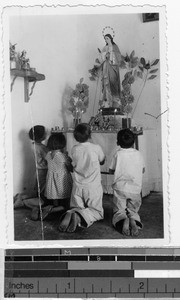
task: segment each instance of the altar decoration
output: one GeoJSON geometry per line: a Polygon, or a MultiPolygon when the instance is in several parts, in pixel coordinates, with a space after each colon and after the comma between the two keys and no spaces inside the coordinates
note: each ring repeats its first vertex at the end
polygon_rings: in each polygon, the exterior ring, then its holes
{"type": "Polygon", "coordinates": [[[93,132],[118,132],[120,129],[129,128],[137,135],[139,135],[143,134],[143,128],[140,126],[135,125],[131,123],[131,118],[128,118],[127,120],[126,116],[118,114],[118,108],[117,110],[115,107],[114,112],[108,113],[110,112],[106,113],[104,110],[100,109],[99,110],[95,117],[91,117],[89,124],[93,132]]]}
{"type": "Polygon", "coordinates": [[[24,49],[20,54],[19,52],[18,59],[20,68],[24,70],[29,70],[30,68],[30,62],[29,58],[26,57],[27,53],[24,49]]]}
{"type": "Polygon", "coordinates": [[[139,60],[139,58],[135,56],[135,52],[134,49],[128,57],[127,53],[126,56],[121,56],[122,58],[120,66],[121,69],[125,69],[127,70],[122,81],[121,100],[122,107],[123,111],[126,114],[130,114],[133,110],[133,115],[136,108],[143,90],[147,81],[148,80],[152,80],[158,76],[155,74],[158,70],[158,68],[154,68],[154,66],[158,64],[159,60],[160,59],[156,59],[150,62],[149,60],[147,61],[142,56],[139,60]],[[135,106],[131,105],[134,103],[135,99],[132,93],[132,85],[137,79],[141,79],[143,82],[141,89],[138,96],[137,97],[135,106]]]}
{"type": "Polygon", "coordinates": [[[16,63],[17,55],[16,48],[16,44],[12,44],[10,41],[9,47],[10,61],[10,67],[11,69],[16,68],[16,63]]]}
{"type": "Polygon", "coordinates": [[[77,86],[76,87],[71,93],[69,103],[70,107],[67,109],[72,113],[74,120],[74,126],[81,122],[82,116],[86,111],[88,107],[89,103],[89,87],[87,84],[83,83],[84,79],[82,78],[81,78],[79,83],[75,85],[77,86]]]}
{"type": "Polygon", "coordinates": [[[90,126],[92,131],[114,131],[115,129],[114,118],[111,116],[106,116],[102,114],[102,111],[101,108],[95,117],[91,117],[90,122],[89,120],[89,124],[90,126]]]}
{"type": "Polygon", "coordinates": [[[30,65],[30,59],[26,57],[27,53],[26,50],[20,51],[22,52],[16,51],[16,45],[18,44],[12,44],[10,41],[9,45],[10,63],[10,67],[11,69],[26,70],[31,70],[35,71],[35,68],[31,68],[30,65]]]}
{"type": "MultiPolygon", "coordinates": [[[[131,55],[126,54],[125,56],[121,55],[121,60],[119,66],[120,70],[124,75],[120,74],[121,82],[121,103],[119,107],[121,109],[121,113],[129,116],[133,112],[133,114],[135,110],[143,90],[148,80],[152,80],[158,76],[155,74],[159,69],[153,67],[158,64],[159,60],[160,59],[156,59],[151,62],[146,60],[143,57],[139,58],[135,55],[134,49],[130,54],[131,55]],[[135,99],[132,90],[132,86],[134,82],[139,79],[142,79],[143,83],[137,99],[135,99]],[[132,106],[135,101],[135,107],[132,106]]],[[[102,70],[102,65],[97,57],[95,61],[96,63],[93,68],[89,70],[90,75],[89,77],[91,81],[96,81],[100,77],[102,70]]],[[[102,104],[100,99],[99,105],[103,110],[102,104]]]]}

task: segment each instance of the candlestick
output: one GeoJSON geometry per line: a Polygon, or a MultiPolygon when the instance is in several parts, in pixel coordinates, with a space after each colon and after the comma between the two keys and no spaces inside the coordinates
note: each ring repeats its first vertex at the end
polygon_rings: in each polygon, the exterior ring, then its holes
{"type": "Polygon", "coordinates": [[[116,115],[117,109],[114,109],[114,130],[116,126],[116,115]]]}

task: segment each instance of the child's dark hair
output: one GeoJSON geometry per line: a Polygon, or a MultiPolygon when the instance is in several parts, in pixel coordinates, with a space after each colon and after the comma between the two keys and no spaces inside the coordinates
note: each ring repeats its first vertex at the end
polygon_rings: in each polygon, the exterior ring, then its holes
{"type": "Polygon", "coordinates": [[[78,124],[75,128],[74,133],[74,137],[76,140],[77,141],[81,143],[86,142],[91,136],[91,129],[89,125],[90,124],[84,123],[80,123],[82,124],[78,124]]]}
{"type": "Polygon", "coordinates": [[[117,143],[120,147],[125,148],[131,148],[133,146],[135,139],[134,133],[129,129],[123,129],[119,131],[117,135],[117,143]]]}
{"type": "Polygon", "coordinates": [[[66,147],[66,139],[63,133],[59,132],[60,133],[55,133],[51,134],[51,135],[48,140],[47,145],[47,146],[50,151],[53,150],[57,150],[62,149],[66,147]]]}
{"type": "Polygon", "coordinates": [[[45,137],[46,131],[44,126],[40,125],[37,125],[33,127],[29,130],[29,138],[34,141],[40,141],[44,139],[45,137]]]}

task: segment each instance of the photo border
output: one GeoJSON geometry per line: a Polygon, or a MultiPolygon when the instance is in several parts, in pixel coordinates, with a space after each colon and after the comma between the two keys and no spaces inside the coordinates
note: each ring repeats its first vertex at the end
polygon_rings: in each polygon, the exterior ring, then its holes
{"type": "MultiPolygon", "coordinates": [[[[53,241],[53,247],[71,246],[74,247],[74,245],[79,246],[106,246],[109,244],[109,240],[87,240],[89,241],[82,240],[78,241],[76,240],[64,241],[60,240],[44,241],[15,241],[13,237],[12,221],[14,220],[13,215],[13,202],[8,199],[12,199],[12,187],[10,187],[10,183],[12,183],[12,175],[9,171],[12,167],[12,151],[11,154],[7,153],[6,161],[7,183],[8,188],[6,190],[6,230],[7,243],[22,246],[26,245],[26,247],[45,246],[51,246],[53,241]]],[[[159,240],[158,239],[138,240],[133,239],[131,240],[127,240],[121,239],[117,241],[111,240],[110,241],[115,247],[120,245],[124,247],[137,247],[162,246],[168,243],[170,239],[169,216],[169,205],[168,182],[168,173],[167,169],[168,163],[168,148],[164,149],[162,154],[163,170],[163,188],[164,204],[164,238],[159,240]]],[[[158,11],[159,11],[161,23],[159,28],[160,36],[160,57],[163,57],[163,62],[166,65],[161,64],[160,74],[161,80],[161,99],[162,99],[167,99],[167,85],[166,78],[164,74],[167,70],[166,37],[166,22],[165,7],[153,6],[130,6],[114,5],[117,14],[117,8],[126,11],[127,8],[130,12],[137,9],[141,14],[144,11],[152,11],[154,7],[158,11]]],[[[10,97],[8,85],[10,81],[9,75],[5,67],[8,66],[8,58],[4,51],[3,55],[4,59],[3,61],[4,69],[3,79],[4,91],[4,100],[6,119],[4,124],[6,132],[5,144],[5,148],[8,149],[7,145],[10,143],[12,148],[11,133],[9,132],[11,125],[10,117],[11,113],[10,97]]],[[[36,11],[36,8],[44,8],[45,10],[62,8],[74,14],[78,7],[81,13],[88,8],[92,14],[92,10],[102,9],[102,11],[109,11],[109,7],[103,6],[105,5],[95,7],[90,5],[85,6],[83,5],[63,7],[60,5],[47,7],[46,5],[36,5],[32,6],[20,6],[25,9],[27,13],[27,9],[36,11]]],[[[6,32],[9,30],[8,23],[9,12],[6,11],[12,8],[9,7],[5,8],[2,16],[3,20],[3,50],[8,50],[4,47],[7,40],[8,33],[6,32]]],[[[162,143],[167,146],[168,130],[168,120],[164,118],[162,121],[162,143]]],[[[167,100],[162,103],[162,100],[161,101],[161,111],[163,112],[167,107],[167,100]]],[[[17,8],[13,6],[13,10],[17,8]]],[[[19,10],[19,6],[17,6],[18,10],[19,10]]]]}

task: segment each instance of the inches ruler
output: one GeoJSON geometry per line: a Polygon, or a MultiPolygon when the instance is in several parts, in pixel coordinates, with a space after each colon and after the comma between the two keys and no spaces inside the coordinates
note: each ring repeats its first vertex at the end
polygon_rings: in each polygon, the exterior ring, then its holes
{"type": "Polygon", "coordinates": [[[4,298],[107,298],[111,297],[124,298],[180,298],[180,249],[162,248],[151,248],[147,249],[143,248],[84,248],[27,249],[6,249],[4,252],[4,298]]]}

